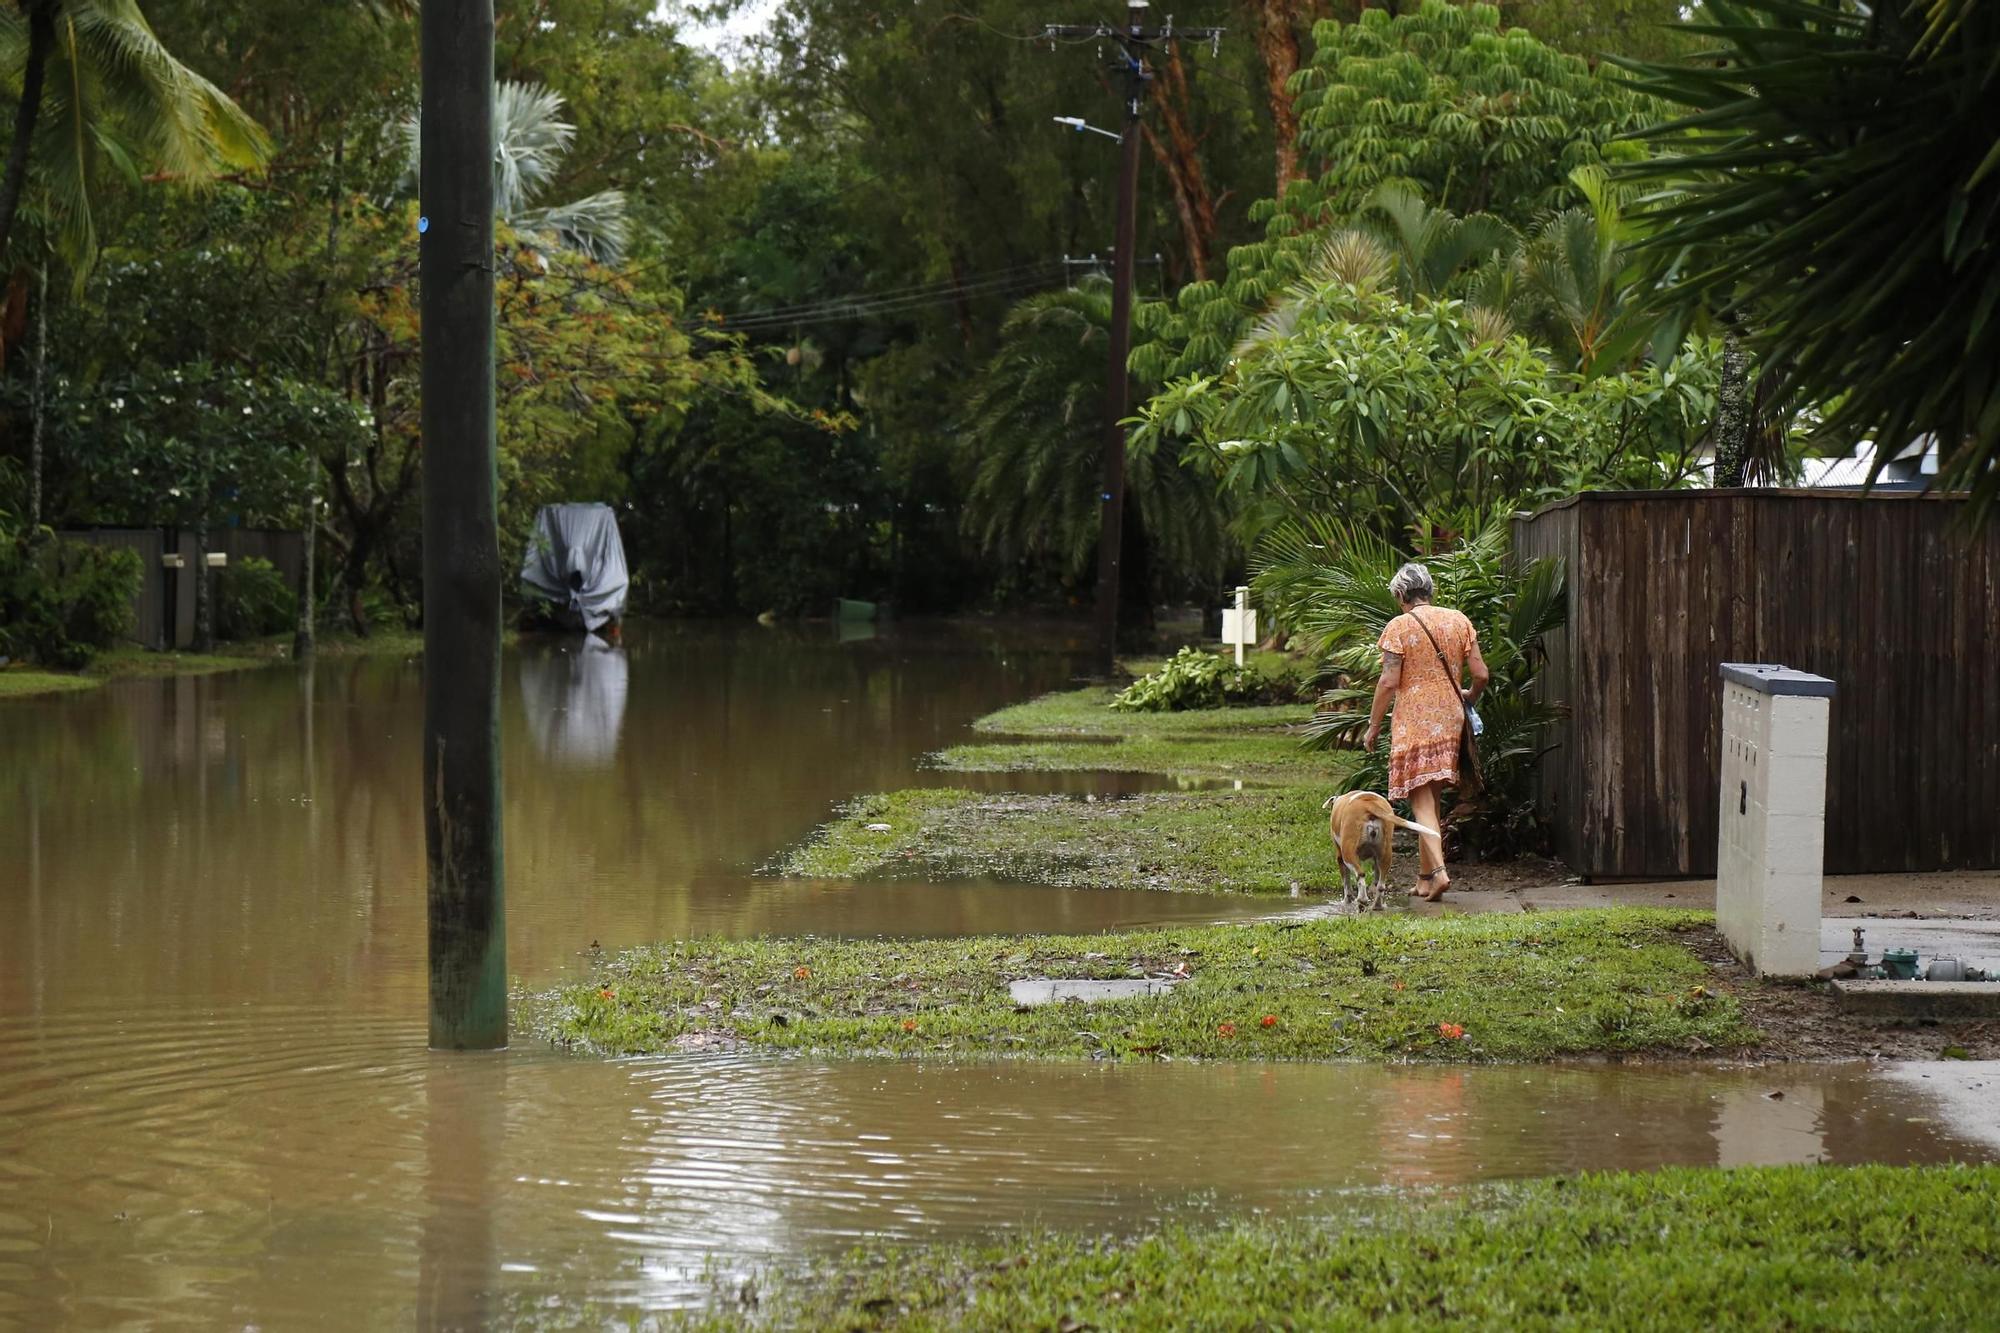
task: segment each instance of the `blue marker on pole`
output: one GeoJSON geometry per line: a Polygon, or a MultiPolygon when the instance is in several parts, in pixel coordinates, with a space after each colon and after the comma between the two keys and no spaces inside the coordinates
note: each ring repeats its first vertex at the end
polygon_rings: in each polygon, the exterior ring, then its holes
{"type": "Polygon", "coordinates": [[[420,216],[417,222],[417,230],[420,236],[427,233],[429,225],[428,217],[424,216],[420,216]]]}

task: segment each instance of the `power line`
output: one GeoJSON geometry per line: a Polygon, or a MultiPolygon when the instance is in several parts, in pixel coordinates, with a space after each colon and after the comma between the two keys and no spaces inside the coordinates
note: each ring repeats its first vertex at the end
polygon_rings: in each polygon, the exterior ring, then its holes
{"type": "Polygon", "coordinates": [[[742,318],[725,318],[720,326],[724,332],[766,331],[795,325],[896,314],[928,307],[951,304],[970,297],[991,297],[1055,282],[1061,261],[1047,261],[1020,272],[1005,271],[941,288],[896,296],[866,296],[830,300],[812,308],[781,315],[766,314],[742,318]]]}
{"type": "Polygon", "coordinates": [[[969,278],[936,279],[908,284],[902,287],[858,294],[852,297],[822,297],[785,306],[740,312],[724,317],[733,322],[781,318],[849,301],[872,301],[942,291],[952,291],[964,286],[969,281],[980,281],[1017,274],[1047,267],[1051,261],[1036,261],[973,275],[969,278]]]}

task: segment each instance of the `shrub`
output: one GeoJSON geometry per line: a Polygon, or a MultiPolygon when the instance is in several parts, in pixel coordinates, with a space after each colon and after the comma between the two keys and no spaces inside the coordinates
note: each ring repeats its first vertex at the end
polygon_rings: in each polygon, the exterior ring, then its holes
{"type": "MultiPolygon", "coordinates": [[[[1530,790],[1534,768],[1548,748],[1544,739],[1563,708],[1539,699],[1536,687],[1547,656],[1546,639],[1566,618],[1564,571],[1553,559],[1515,568],[1510,559],[1507,514],[1498,511],[1480,520],[1460,516],[1424,524],[1429,536],[1418,548],[1436,583],[1438,604],[1462,611],[1473,623],[1492,678],[1478,705],[1485,731],[1477,742],[1487,784],[1482,792],[1464,793],[1450,815],[1454,830],[1468,849],[1487,856],[1539,849],[1547,842],[1530,790]]],[[[1306,732],[1309,746],[1352,745],[1364,731],[1380,669],[1379,636],[1399,610],[1387,582],[1406,557],[1392,546],[1358,529],[1321,519],[1283,524],[1259,547],[1256,594],[1294,634],[1296,642],[1324,662],[1319,710],[1306,732]]],[[[1347,789],[1386,790],[1386,740],[1349,775],[1347,789]]]]}
{"type": "Polygon", "coordinates": [[[131,550],[58,539],[46,530],[24,535],[0,524],[0,655],[25,658],[47,666],[71,669],[86,667],[98,651],[114,646],[132,628],[142,572],[139,556],[131,550]]]}
{"type": "Polygon", "coordinates": [[[259,638],[284,632],[297,624],[296,596],[285,577],[268,561],[257,557],[247,557],[225,568],[214,580],[216,634],[221,638],[235,640],[259,638]]]}
{"type": "Polygon", "coordinates": [[[1115,697],[1110,706],[1123,711],[1173,711],[1298,701],[1306,688],[1295,665],[1281,659],[1275,666],[1263,661],[1252,662],[1239,669],[1214,652],[1185,646],[1158,670],[1142,678],[1115,697]]]}

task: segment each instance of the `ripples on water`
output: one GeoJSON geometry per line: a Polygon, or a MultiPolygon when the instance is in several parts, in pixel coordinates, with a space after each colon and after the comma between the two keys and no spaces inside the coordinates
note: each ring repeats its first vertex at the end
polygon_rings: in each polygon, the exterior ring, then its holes
{"type": "MultiPolygon", "coordinates": [[[[422,834],[413,781],[420,698],[411,664],[365,662],[201,680],[140,682],[0,712],[0,1158],[0,1324],[46,1327],[479,1325],[501,1313],[584,1296],[613,1308],[682,1305],[708,1292],[706,1275],[881,1241],[985,1236],[1036,1222],[1114,1232],[1170,1216],[1340,1207],[1354,1192],[1666,1162],[1941,1160],[1991,1155],[1950,1106],[1990,1105],[1991,1069],[1951,1065],[1891,1086],[1849,1069],[1731,1072],[1256,1066],[917,1065],[745,1056],[602,1062],[531,1051],[439,1058],[424,1049],[422,834]]],[[[1217,903],[1161,895],[1072,893],[996,885],[824,885],[760,879],[749,873],[850,793],[927,781],[919,756],[958,739],[971,716],[1064,679],[1061,654],[1026,657],[984,642],[825,645],[766,636],[635,634],[623,694],[591,685],[574,719],[560,713],[575,664],[537,662],[507,693],[509,929],[513,972],[536,981],[559,975],[582,950],[698,932],[940,933],[1078,928],[1217,915],[1217,903]]]]}

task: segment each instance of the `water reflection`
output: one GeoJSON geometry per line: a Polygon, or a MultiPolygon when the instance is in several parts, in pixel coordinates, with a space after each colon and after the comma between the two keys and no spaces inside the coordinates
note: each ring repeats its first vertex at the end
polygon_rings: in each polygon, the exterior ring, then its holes
{"type": "Polygon", "coordinates": [[[499,1190],[495,1169],[502,1157],[507,1086],[505,1057],[493,1053],[461,1054],[432,1053],[425,1075],[425,1210],[421,1232],[416,1326],[428,1333],[477,1332],[493,1326],[500,1281],[500,1264],[495,1229],[499,1190]]]}
{"type": "Polygon", "coordinates": [[[626,709],[628,669],[624,651],[591,634],[524,649],[519,659],[522,706],[536,750],[549,763],[570,768],[600,768],[608,766],[616,756],[626,709]]]}

